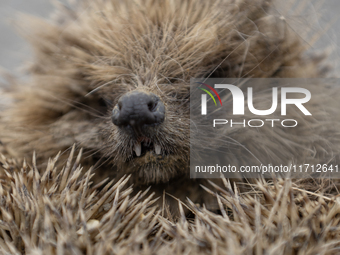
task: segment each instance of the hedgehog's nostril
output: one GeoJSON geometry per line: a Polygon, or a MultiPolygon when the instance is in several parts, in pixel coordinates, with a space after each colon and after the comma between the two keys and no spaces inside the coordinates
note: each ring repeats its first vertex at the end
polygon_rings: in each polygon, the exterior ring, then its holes
{"type": "Polygon", "coordinates": [[[148,108],[150,111],[154,111],[155,109],[156,104],[157,106],[157,102],[149,102],[148,104],[148,108]]]}
{"type": "Polygon", "coordinates": [[[134,91],[124,95],[119,99],[118,103],[114,108],[112,112],[112,122],[117,126],[135,126],[152,125],[156,125],[160,124],[164,121],[165,117],[165,107],[163,103],[158,96],[152,93],[143,92],[139,91],[134,91]]]}

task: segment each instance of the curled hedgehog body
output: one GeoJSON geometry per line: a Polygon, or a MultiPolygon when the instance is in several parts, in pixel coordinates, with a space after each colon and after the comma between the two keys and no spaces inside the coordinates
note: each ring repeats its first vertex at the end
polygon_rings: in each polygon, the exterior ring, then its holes
{"type": "MultiPolygon", "coordinates": [[[[322,58],[306,54],[308,46],[301,36],[291,29],[283,16],[277,13],[271,0],[216,0],[212,1],[194,0],[144,0],[101,0],[89,1],[79,1],[77,7],[65,8],[50,22],[34,18],[27,19],[32,32],[25,34],[35,51],[34,63],[29,68],[30,82],[14,82],[7,94],[10,101],[0,115],[0,139],[7,153],[16,158],[30,158],[34,150],[40,163],[62,151],[66,151],[75,144],[78,149],[83,148],[82,166],[94,166],[96,177],[100,179],[107,177],[116,178],[131,174],[130,180],[137,189],[150,186],[160,195],[165,192],[182,199],[189,197],[193,202],[209,204],[211,199],[204,195],[199,186],[206,181],[189,180],[190,121],[189,107],[190,79],[203,77],[254,78],[313,78],[326,76],[326,70],[320,62],[322,58]]],[[[257,157],[264,156],[272,162],[283,162],[325,159],[336,160],[339,152],[339,134],[334,124],[338,122],[337,101],[321,96],[324,85],[310,87],[311,95],[318,94],[309,109],[316,117],[307,122],[300,115],[301,125],[289,134],[280,129],[274,130],[267,128],[252,131],[240,129],[223,135],[239,142],[243,146],[235,147],[230,159],[232,164],[251,163],[255,160],[244,148],[257,157]],[[329,110],[319,107],[328,100],[329,110]],[[272,139],[265,139],[269,132],[272,139]]],[[[329,87],[326,94],[336,95],[335,89],[329,87]]],[[[63,153],[61,157],[67,158],[67,153],[63,153]]]]}

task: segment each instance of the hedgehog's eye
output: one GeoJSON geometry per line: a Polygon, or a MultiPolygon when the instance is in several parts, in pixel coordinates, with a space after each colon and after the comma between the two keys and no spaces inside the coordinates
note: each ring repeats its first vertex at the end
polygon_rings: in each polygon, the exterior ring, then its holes
{"type": "Polygon", "coordinates": [[[222,68],[223,67],[219,67],[216,69],[207,73],[204,77],[207,78],[219,78],[228,77],[228,74],[229,68],[225,66],[222,68]]]}
{"type": "Polygon", "coordinates": [[[110,109],[114,107],[115,103],[114,105],[114,100],[109,98],[110,97],[101,97],[99,98],[98,99],[97,104],[100,108],[104,109],[103,108],[107,109],[108,108],[110,109]]]}
{"type": "Polygon", "coordinates": [[[101,98],[100,97],[99,102],[100,107],[105,107],[112,108],[113,106],[113,101],[109,99],[105,98],[101,98]]]}
{"type": "Polygon", "coordinates": [[[107,98],[102,98],[101,96],[100,98],[94,99],[95,98],[89,99],[85,100],[87,101],[82,102],[82,105],[86,107],[84,108],[89,108],[95,110],[97,113],[100,112],[103,114],[104,114],[108,113],[106,112],[112,110],[113,106],[113,101],[107,98]]]}

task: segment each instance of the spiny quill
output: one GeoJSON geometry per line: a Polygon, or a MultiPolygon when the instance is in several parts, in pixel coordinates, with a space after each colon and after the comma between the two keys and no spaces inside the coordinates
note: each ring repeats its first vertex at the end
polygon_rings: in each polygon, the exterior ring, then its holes
{"type": "Polygon", "coordinates": [[[153,232],[156,224],[157,214],[154,207],[150,207],[153,203],[152,196],[145,197],[146,192],[131,196],[132,187],[123,188],[130,177],[124,177],[113,185],[113,181],[109,182],[106,181],[91,187],[91,169],[81,175],[82,168],[79,164],[80,154],[74,164],[72,164],[73,148],[66,166],[60,171],[55,167],[59,154],[53,159],[49,160],[47,168],[42,172],[37,169],[34,155],[32,167],[25,162],[18,168],[18,163],[13,160],[9,160],[2,156],[0,161],[1,169],[0,199],[1,203],[0,230],[0,249],[3,254],[19,254],[24,251],[29,254],[64,254],[68,252],[75,254],[81,254],[85,249],[87,254],[103,254],[114,246],[116,250],[123,250],[127,247],[134,249],[138,248],[153,232]],[[99,192],[98,187],[102,187],[99,192]]]}
{"type": "MultiPolygon", "coordinates": [[[[340,201],[336,192],[326,195],[321,193],[325,180],[319,183],[320,193],[305,190],[306,182],[294,183],[290,180],[275,179],[270,182],[263,179],[252,185],[252,192],[240,193],[235,183],[233,188],[229,181],[223,178],[224,186],[220,187],[211,182],[211,188],[203,187],[212,199],[216,199],[220,208],[219,213],[213,212],[189,200],[185,206],[191,211],[192,217],[187,219],[183,209],[182,201],[179,201],[180,215],[178,219],[172,220],[163,217],[161,208],[157,208],[154,204],[153,195],[146,197],[146,192],[131,196],[132,187],[125,187],[129,177],[125,177],[115,183],[106,181],[91,187],[91,169],[81,175],[82,168],[79,164],[81,152],[73,164],[74,147],[65,166],[60,172],[55,166],[59,156],[49,160],[47,169],[37,169],[34,156],[32,166],[24,162],[19,168],[19,162],[1,156],[0,199],[1,203],[0,226],[0,254],[186,254],[337,254],[340,247],[340,201]]],[[[335,181],[332,186],[340,186],[335,181]]]]}

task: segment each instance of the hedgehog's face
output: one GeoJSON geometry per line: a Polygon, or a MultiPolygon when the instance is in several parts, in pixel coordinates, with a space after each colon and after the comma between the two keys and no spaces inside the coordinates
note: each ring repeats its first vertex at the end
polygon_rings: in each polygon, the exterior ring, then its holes
{"type": "Polygon", "coordinates": [[[123,174],[131,174],[135,183],[145,184],[165,182],[171,179],[188,173],[189,159],[189,84],[182,81],[170,84],[160,79],[156,83],[151,80],[141,82],[141,78],[137,75],[129,75],[129,78],[112,82],[103,80],[102,85],[91,85],[95,82],[84,79],[76,80],[77,92],[73,86],[66,86],[64,79],[62,84],[52,82],[48,85],[37,83],[27,91],[20,91],[19,95],[25,100],[18,101],[15,108],[17,112],[10,115],[24,118],[23,122],[34,126],[25,129],[25,123],[17,124],[23,132],[21,142],[36,150],[37,154],[45,158],[53,156],[59,151],[67,150],[74,144],[79,148],[83,148],[83,165],[94,165],[98,175],[115,176],[118,171],[123,174]]]}
{"type": "Polygon", "coordinates": [[[180,85],[146,82],[141,85],[138,80],[130,79],[124,81],[111,83],[93,88],[87,80],[78,80],[77,92],[72,86],[66,86],[52,80],[47,87],[39,82],[30,87],[21,87],[17,94],[19,99],[7,114],[12,119],[13,129],[6,129],[5,142],[23,150],[24,155],[29,157],[34,149],[42,161],[70,148],[74,143],[79,149],[83,147],[82,165],[94,165],[98,176],[116,176],[117,170],[121,174],[132,174],[133,183],[145,184],[165,182],[173,178],[188,174],[189,158],[189,85],[182,81],[180,85]]]}
{"type": "MultiPolygon", "coordinates": [[[[102,144],[98,144],[97,151],[102,160],[107,160],[112,163],[120,171],[127,174],[132,173],[135,181],[143,184],[165,182],[177,176],[182,175],[188,172],[189,156],[189,114],[188,87],[182,84],[178,84],[179,89],[174,88],[174,86],[164,85],[149,85],[139,86],[127,86],[121,85],[126,89],[121,89],[119,94],[106,92],[100,96],[104,101],[108,102],[104,117],[99,119],[90,119],[86,120],[93,125],[97,125],[101,121],[100,140],[102,144]]],[[[114,86],[105,88],[105,92],[109,90],[115,91],[114,86]]]]}

